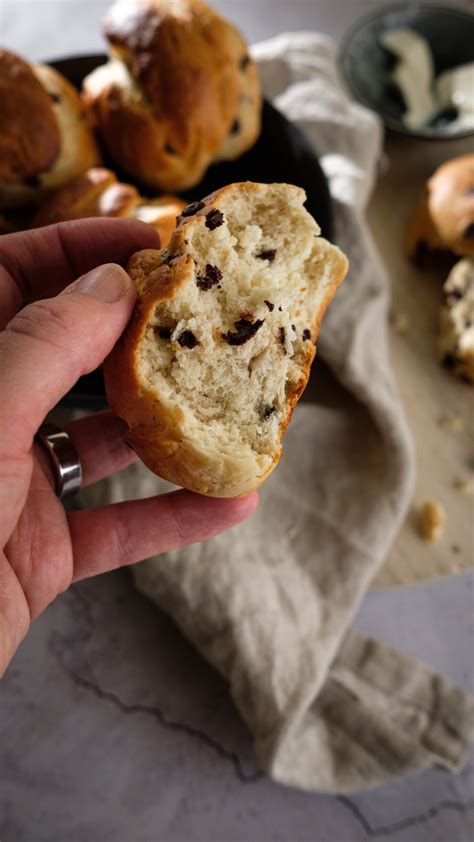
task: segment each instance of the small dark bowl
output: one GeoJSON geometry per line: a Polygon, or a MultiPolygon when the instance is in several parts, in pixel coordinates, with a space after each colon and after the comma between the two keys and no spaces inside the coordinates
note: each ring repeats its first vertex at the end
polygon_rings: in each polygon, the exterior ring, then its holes
{"type": "Polygon", "coordinates": [[[355,98],[379,115],[387,128],[409,136],[427,139],[452,139],[473,134],[472,130],[463,130],[455,133],[449,132],[444,125],[430,126],[415,131],[404,125],[402,118],[404,110],[403,100],[390,83],[390,72],[393,66],[393,57],[380,43],[381,34],[394,29],[409,28],[417,32],[428,41],[433,55],[436,76],[446,70],[474,61],[474,15],[456,8],[407,3],[394,6],[388,6],[364,18],[355,25],[346,38],[341,49],[340,61],[344,78],[355,98]]]}

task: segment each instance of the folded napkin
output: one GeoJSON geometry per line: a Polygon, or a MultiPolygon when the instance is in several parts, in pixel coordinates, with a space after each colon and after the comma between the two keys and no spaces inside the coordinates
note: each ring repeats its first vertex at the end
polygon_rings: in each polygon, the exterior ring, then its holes
{"type": "MultiPolygon", "coordinates": [[[[235,702],[254,736],[257,755],[266,772],[280,782],[319,792],[353,792],[436,763],[452,770],[459,768],[474,730],[474,704],[460,691],[422,665],[348,629],[358,605],[388,551],[409,502],[414,472],[410,439],[387,356],[387,280],[364,220],[364,209],[372,188],[381,147],[381,128],[375,116],[349,100],[338,82],[334,46],[325,36],[304,33],[279,36],[252,49],[259,64],[265,95],[304,132],[313,144],[330,183],[335,210],[335,240],[350,258],[351,268],[326,317],[317,350],[329,368],[333,379],[320,390],[313,388],[321,364],[316,361],[306,400],[297,409],[285,437],[283,460],[262,489],[260,507],[249,520],[222,536],[146,561],[134,568],[135,584],[173,618],[202,654],[227,678],[235,702]]],[[[170,487],[137,464],[122,474],[83,494],[89,504],[140,496],[170,487]]]]}

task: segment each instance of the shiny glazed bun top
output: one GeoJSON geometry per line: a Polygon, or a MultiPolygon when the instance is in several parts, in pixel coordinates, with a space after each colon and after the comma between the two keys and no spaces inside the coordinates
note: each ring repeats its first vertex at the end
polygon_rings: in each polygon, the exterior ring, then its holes
{"type": "Polygon", "coordinates": [[[427,183],[409,224],[407,233],[406,248],[408,255],[419,261],[426,251],[449,251],[461,257],[474,257],[474,154],[467,154],[449,160],[437,169],[427,183]]]}
{"type": "Polygon", "coordinates": [[[200,0],[120,0],[111,9],[104,22],[104,31],[110,43],[110,61],[87,77],[84,84],[84,95],[111,158],[130,175],[149,187],[165,189],[184,189],[198,183],[211,161],[219,157],[235,158],[256,141],[260,128],[260,92],[256,68],[249,56],[245,42],[234,26],[200,0]]]}
{"type": "Polygon", "coordinates": [[[16,54],[0,49],[0,209],[8,208],[40,202],[48,192],[61,186],[90,167],[100,162],[100,155],[91,128],[86,122],[79,94],[62,75],[47,65],[30,65],[16,54]]]}
{"type": "Polygon", "coordinates": [[[0,49],[0,181],[8,183],[31,180],[34,176],[50,168],[58,156],[60,148],[60,136],[51,98],[35,74],[32,67],[18,56],[4,49],[0,49]]]}

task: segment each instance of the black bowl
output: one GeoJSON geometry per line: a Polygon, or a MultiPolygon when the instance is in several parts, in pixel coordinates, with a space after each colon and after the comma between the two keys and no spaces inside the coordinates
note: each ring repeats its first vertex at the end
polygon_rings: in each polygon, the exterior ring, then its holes
{"type": "Polygon", "coordinates": [[[426,139],[451,139],[473,134],[465,130],[452,134],[441,125],[413,130],[404,125],[402,118],[404,109],[403,102],[391,86],[389,76],[393,61],[388,51],[381,46],[380,39],[382,34],[393,29],[404,28],[412,29],[427,40],[433,55],[436,76],[446,70],[474,61],[474,15],[459,9],[447,7],[424,5],[412,2],[394,6],[388,6],[362,19],[349,33],[342,46],[340,60],[344,77],[355,98],[380,115],[387,128],[406,135],[426,139]]]}
{"type": "MultiPolygon", "coordinates": [[[[306,208],[318,222],[325,237],[331,240],[332,230],[332,219],[331,200],[326,178],[310,145],[302,133],[266,100],[263,106],[261,135],[252,149],[235,161],[219,163],[210,167],[199,185],[181,194],[188,202],[198,200],[228,183],[250,180],[264,183],[284,182],[303,187],[307,194],[306,208]]],[[[106,404],[102,373],[99,368],[91,374],[81,378],[71,392],[64,398],[63,403],[80,408],[103,408],[106,404]]],[[[105,54],[74,57],[48,62],[79,88],[85,76],[106,60],[105,54]]],[[[118,173],[126,181],[131,181],[124,174],[118,173]]],[[[118,168],[111,166],[116,172],[118,168]]]]}

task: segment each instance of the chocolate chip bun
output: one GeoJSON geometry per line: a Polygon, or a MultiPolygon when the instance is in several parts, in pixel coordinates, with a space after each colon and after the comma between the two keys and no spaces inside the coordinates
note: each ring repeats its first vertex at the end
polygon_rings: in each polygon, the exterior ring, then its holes
{"type": "Polygon", "coordinates": [[[347,258],[334,246],[320,237],[317,224],[304,208],[305,192],[295,185],[246,183],[230,185],[184,209],[167,251],[146,250],[133,255],[128,268],[137,288],[137,304],[129,326],[105,363],[105,381],[108,400],[112,409],[130,425],[126,439],[150,469],[171,482],[203,494],[218,497],[241,496],[258,487],[275,467],[281,455],[281,440],[297,400],[307,384],[321,319],[347,269],[347,258]]]}
{"type": "Polygon", "coordinates": [[[67,184],[52,195],[40,208],[33,219],[32,226],[36,227],[74,219],[90,217],[110,217],[137,218],[154,226],[160,235],[161,245],[165,248],[176,225],[176,220],[186,203],[174,195],[165,195],[155,199],[149,199],[142,197],[134,186],[119,182],[113,171],[103,168],[91,168],[85,173],[67,184]]]}
{"type": "Polygon", "coordinates": [[[111,9],[104,22],[104,32],[110,43],[110,61],[93,72],[84,81],[83,96],[111,160],[132,178],[148,188],[170,191],[185,189],[199,183],[212,160],[236,158],[253,145],[260,132],[261,95],[256,66],[249,56],[245,42],[234,26],[200,0],[120,0],[111,9]]]}
{"type": "Polygon", "coordinates": [[[407,231],[406,251],[409,257],[419,261],[426,251],[450,251],[459,256],[474,257],[474,153],[455,158],[441,166],[428,181],[418,205],[414,212],[407,231]]]}
{"type": "Polygon", "coordinates": [[[440,315],[440,356],[442,364],[451,370],[455,376],[470,384],[474,384],[474,259],[466,258],[461,260],[453,267],[443,288],[444,300],[440,315]]]}
{"type": "Polygon", "coordinates": [[[85,120],[79,95],[66,79],[50,67],[43,65],[30,65],[14,53],[0,49],[0,205],[2,209],[39,202],[47,192],[60,186],[100,161],[100,155],[91,129],[85,120]]]}

